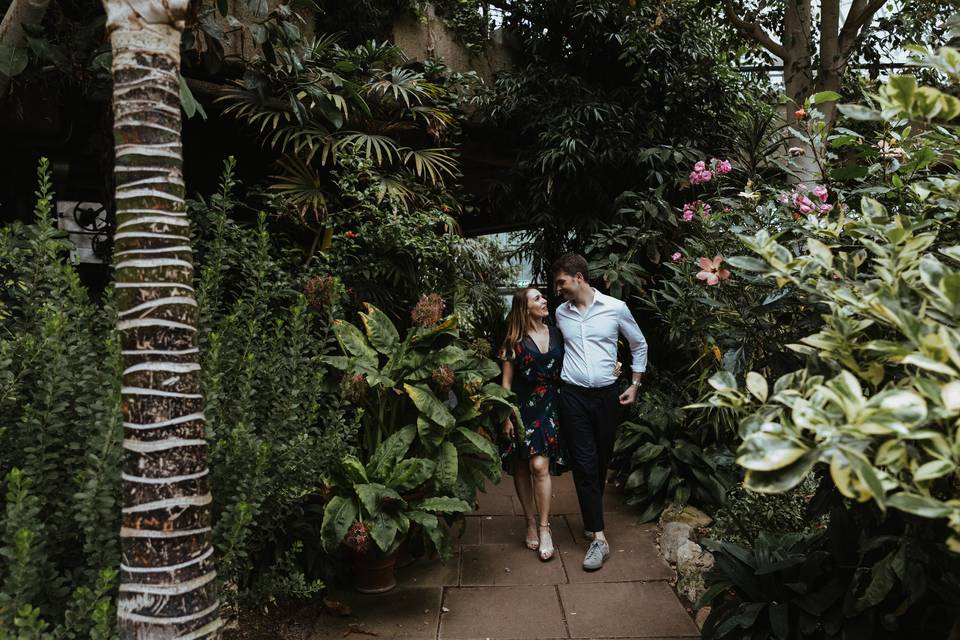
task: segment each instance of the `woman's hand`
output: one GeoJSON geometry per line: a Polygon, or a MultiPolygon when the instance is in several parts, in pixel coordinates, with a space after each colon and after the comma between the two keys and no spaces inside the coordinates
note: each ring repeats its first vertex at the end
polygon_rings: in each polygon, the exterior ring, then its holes
{"type": "Polygon", "coordinates": [[[614,376],[618,378],[619,378],[622,372],[622,362],[618,361],[617,360],[614,370],[614,376]]]}
{"type": "Polygon", "coordinates": [[[504,422],[502,427],[503,435],[512,440],[514,436],[514,426],[510,418],[507,418],[504,422]]]}

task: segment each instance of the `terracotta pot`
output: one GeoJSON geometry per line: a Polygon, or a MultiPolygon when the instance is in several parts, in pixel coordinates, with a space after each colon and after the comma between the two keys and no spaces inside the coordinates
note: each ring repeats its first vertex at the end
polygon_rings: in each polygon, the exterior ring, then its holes
{"type": "Polygon", "coordinates": [[[360,553],[348,548],[347,555],[350,560],[354,588],[361,593],[370,594],[384,593],[394,588],[396,584],[394,572],[398,551],[385,555],[375,548],[366,553],[360,553]]]}

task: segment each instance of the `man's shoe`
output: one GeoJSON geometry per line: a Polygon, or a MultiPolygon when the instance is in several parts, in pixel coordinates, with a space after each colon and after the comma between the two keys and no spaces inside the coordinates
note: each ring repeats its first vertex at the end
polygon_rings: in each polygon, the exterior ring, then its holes
{"type": "Polygon", "coordinates": [[[603,540],[595,540],[590,543],[583,562],[583,569],[587,571],[594,571],[602,568],[604,562],[609,556],[609,546],[607,542],[603,540]]]}

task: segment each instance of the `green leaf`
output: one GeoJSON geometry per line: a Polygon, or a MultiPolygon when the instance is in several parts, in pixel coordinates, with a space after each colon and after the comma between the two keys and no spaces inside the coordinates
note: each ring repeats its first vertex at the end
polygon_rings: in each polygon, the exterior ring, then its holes
{"type": "Polygon", "coordinates": [[[907,356],[901,360],[902,364],[911,364],[923,369],[955,377],[958,375],[956,370],[950,366],[918,353],[914,353],[907,356]]]}
{"type": "Polygon", "coordinates": [[[179,82],[179,90],[181,103],[182,107],[188,118],[192,118],[198,112],[205,121],[207,116],[201,104],[194,97],[184,77],[181,75],[178,76],[179,82]]]}
{"type": "Polygon", "coordinates": [[[384,480],[392,473],[394,467],[405,455],[416,436],[418,430],[412,425],[408,425],[390,436],[379,445],[372,455],[367,467],[369,479],[384,480]]]}
{"type": "Polygon", "coordinates": [[[450,429],[455,425],[456,421],[454,417],[443,403],[439,400],[428,386],[423,384],[413,385],[404,383],[404,388],[418,410],[432,420],[446,429],[450,429]]]}
{"type": "Polygon", "coordinates": [[[334,332],[343,351],[358,358],[364,363],[376,368],[377,361],[377,353],[368,343],[362,332],[355,326],[347,322],[338,319],[333,322],[334,332]]]}
{"type": "Polygon", "coordinates": [[[821,104],[825,102],[833,102],[838,100],[842,97],[840,94],[834,91],[822,91],[811,96],[810,100],[811,104],[821,104]]]}
{"type": "Polygon", "coordinates": [[[950,508],[938,500],[928,497],[902,492],[887,497],[887,506],[925,518],[942,518],[949,517],[952,512],[950,508]]]}
{"type": "Polygon", "coordinates": [[[766,401],[768,394],[768,387],[766,379],[761,375],[755,372],[751,371],[746,374],[746,385],[751,394],[756,397],[759,401],[764,402],[766,401]]]}
{"type": "Polygon", "coordinates": [[[803,480],[819,459],[819,450],[811,450],[802,456],[789,466],[770,471],[748,470],[743,483],[746,488],[761,493],[781,493],[793,488],[803,480]]]}
{"type": "Polygon", "coordinates": [[[472,506],[467,502],[459,498],[444,496],[436,496],[427,498],[414,506],[415,509],[428,512],[445,513],[468,513],[472,511],[472,506]]]}
{"type": "Polygon", "coordinates": [[[917,90],[917,81],[915,77],[908,75],[894,75],[889,78],[887,82],[886,89],[888,96],[893,99],[904,112],[910,112],[917,90]]]}
{"type": "Polygon", "coordinates": [[[408,491],[417,488],[433,476],[435,467],[435,463],[430,460],[422,458],[403,459],[398,463],[386,484],[392,488],[399,492],[408,491]]]}
{"type": "Polygon", "coordinates": [[[492,461],[499,462],[500,456],[497,447],[489,440],[480,434],[465,427],[458,427],[457,432],[463,436],[468,441],[492,461]]]}
{"type": "Polygon", "coordinates": [[[8,77],[15,77],[24,71],[28,63],[28,57],[25,49],[14,47],[8,44],[0,43],[0,73],[8,77]]]}
{"type": "Polygon", "coordinates": [[[837,107],[842,114],[854,120],[865,121],[879,121],[883,119],[882,114],[878,111],[861,105],[851,104],[841,104],[837,107]]]}
{"type": "Polygon", "coordinates": [[[737,464],[747,469],[762,471],[771,471],[789,466],[807,453],[808,449],[804,446],[784,436],[765,432],[756,432],[745,439],[738,450],[737,464]]]}
{"type": "Polygon", "coordinates": [[[380,354],[390,355],[396,350],[400,342],[400,337],[396,328],[387,315],[367,302],[365,305],[367,312],[359,314],[364,325],[369,342],[380,354]]]}
{"type": "Polygon", "coordinates": [[[746,256],[736,256],[725,259],[728,264],[736,268],[753,272],[765,273],[769,271],[771,267],[766,261],[754,257],[746,256]]]}
{"type": "Polygon", "coordinates": [[[392,553],[394,549],[399,528],[399,524],[396,518],[388,514],[378,513],[369,524],[371,537],[380,550],[386,554],[392,553]]]}
{"type": "Polygon", "coordinates": [[[436,474],[437,486],[442,490],[452,490],[456,483],[458,472],[458,453],[455,446],[450,441],[446,441],[441,444],[439,452],[436,459],[436,474]]]}
{"type": "Polygon", "coordinates": [[[421,415],[417,419],[417,431],[421,442],[431,451],[442,443],[445,437],[445,432],[443,428],[432,421],[421,415]]]}
{"type": "Polygon", "coordinates": [[[349,528],[357,518],[357,509],[353,500],[340,496],[334,496],[326,505],[321,526],[321,541],[325,550],[332,553],[337,549],[344,538],[349,528]]]}
{"type": "Polygon", "coordinates": [[[719,391],[731,391],[737,389],[737,385],[736,380],[733,374],[727,371],[719,371],[709,378],[708,383],[715,389],[719,391]]]}
{"type": "Polygon", "coordinates": [[[342,465],[349,480],[354,483],[363,483],[368,482],[366,470],[361,462],[355,456],[347,454],[342,461],[342,465]]]}
{"type": "Polygon", "coordinates": [[[954,472],[956,468],[955,464],[948,460],[933,460],[922,465],[914,472],[913,477],[914,481],[919,482],[926,481],[946,476],[954,472]]]}
{"type": "Polygon", "coordinates": [[[386,501],[402,505],[406,503],[397,492],[390,488],[378,483],[366,483],[364,484],[357,484],[354,488],[363,506],[370,515],[375,515],[383,511],[383,502],[386,501]]]}

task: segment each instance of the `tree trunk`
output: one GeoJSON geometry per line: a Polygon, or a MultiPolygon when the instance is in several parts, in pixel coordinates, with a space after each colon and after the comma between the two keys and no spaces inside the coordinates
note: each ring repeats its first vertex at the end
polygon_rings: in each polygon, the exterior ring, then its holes
{"type": "Polygon", "coordinates": [[[784,79],[786,94],[797,105],[787,104],[787,122],[796,121],[793,112],[802,106],[805,99],[810,95],[813,84],[813,77],[811,43],[811,11],[810,0],[787,0],[785,8],[783,46],[785,50],[784,61],[784,79]]]}
{"type": "MultiPolygon", "coordinates": [[[[13,49],[21,49],[25,47],[26,41],[23,24],[41,24],[49,4],[49,0],[14,0],[8,8],[0,25],[0,45],[4,45],[13,49]]],[[[11,78],[0,72],[0,101],[5,97],[8,90],[11,78]]]]}
{"type": "Polygon", "coordinates": [[[197,340],[197,307],[194,294],[192,257],[184,199],[179,92],[179,43],[188,0],[104,0],[113,51],[116,214],[114,253],[116,300],[124,363],[122,395],[124,423],[124,443],[121,577],[118,604],[120,638],[218,638],[221,628],[211,541],[210,491],[209,486],[197,340]]]}
{"type": "MultiPolygon", "coordinates": [[[[820,59],[815,88],[815,92],[830,91],[839,92],[841,79],[846,63],[846,58],[841,55],[839,39],[840,19],[840,0],[823,0],[821,4],[820,59]]],[[[824,113],[827,128],[831,129],[835,121],[837,113],[836,101],[819,104],[818,108],[824,113]]]]}

